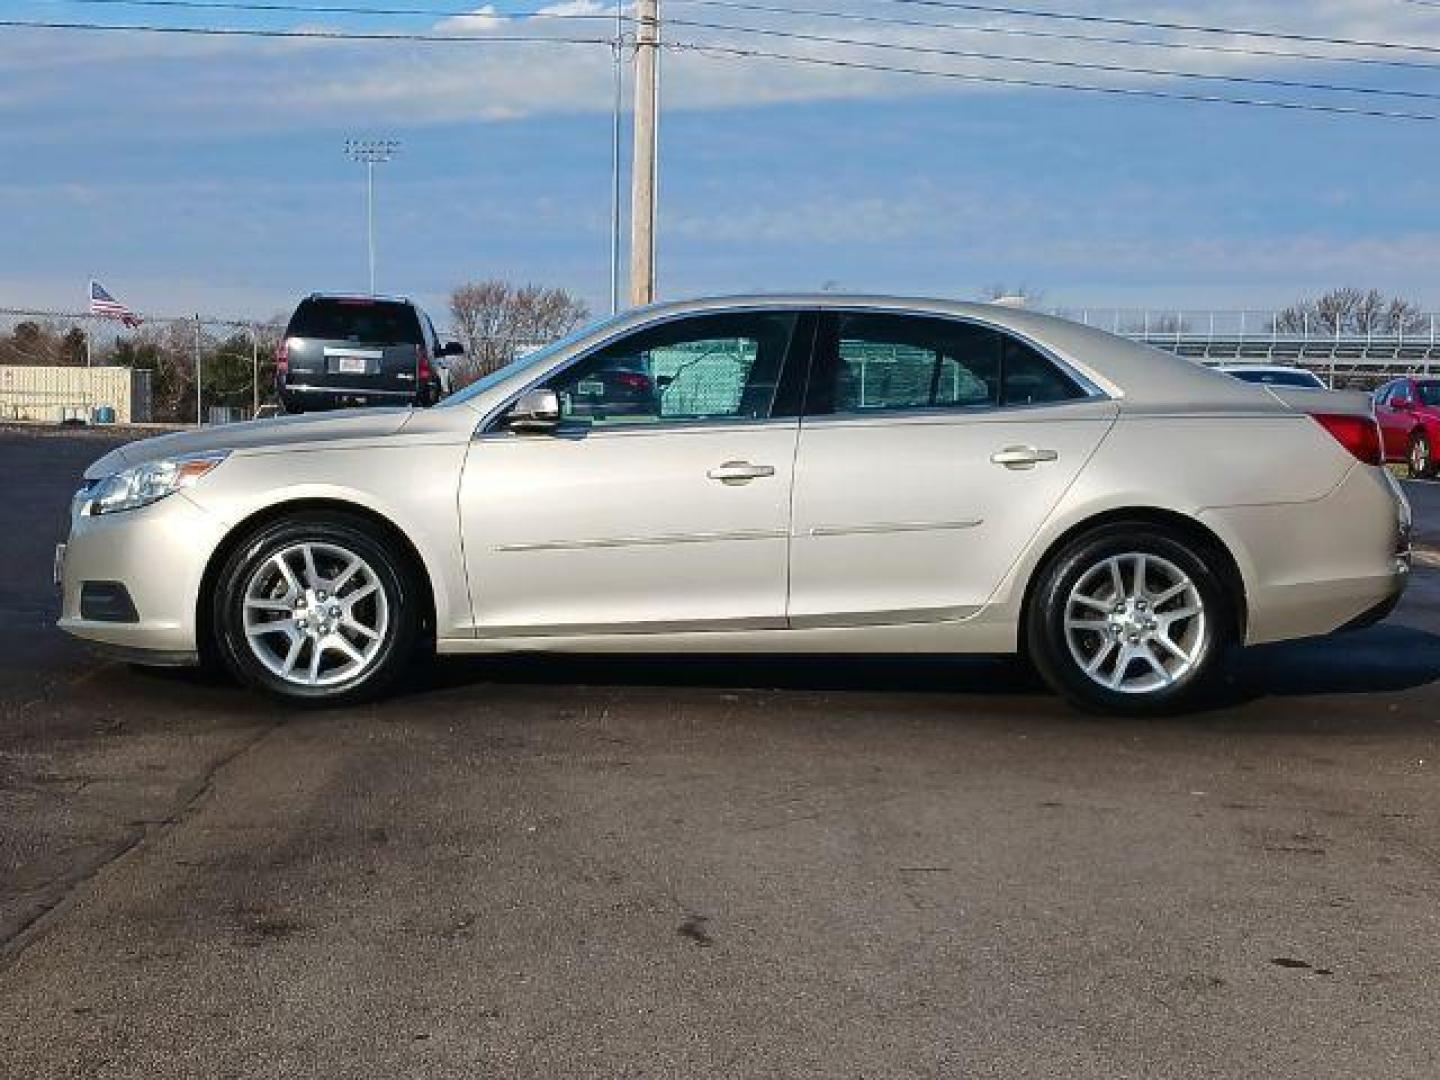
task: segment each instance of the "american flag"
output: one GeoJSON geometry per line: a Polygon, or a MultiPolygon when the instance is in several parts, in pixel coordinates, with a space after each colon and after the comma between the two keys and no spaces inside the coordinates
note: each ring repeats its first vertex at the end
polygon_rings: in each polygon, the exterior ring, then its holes
{"type": "Polygon", "coordinates": [[[90,284],[90,300],[89,311],[93,315],[120,320],[127,328],[135,328],[141,325],[142,320],[117,300],[97,282],[92,280],[90,284]]]}

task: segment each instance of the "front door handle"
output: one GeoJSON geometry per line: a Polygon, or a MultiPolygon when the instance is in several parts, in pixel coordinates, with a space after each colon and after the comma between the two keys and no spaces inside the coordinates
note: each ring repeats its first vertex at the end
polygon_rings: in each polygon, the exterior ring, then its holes
{"type": "Polygon", "coordinates": [[[728,461],[717,467],[710,469],[707,473],[708,478],[733,486],[747,483],[755,479],[775,476],[775,468],[767,465],[756,465],[743,461],[728,461]]]}
{"type": "Polygon", "coordinates": [[[1057,451],[1027,446],[1012,446],[995,453],[990,458],[991,462],[1016,471],[1033,469],[1037,464],[1056,461],[1059,456],[1057,451]]]}

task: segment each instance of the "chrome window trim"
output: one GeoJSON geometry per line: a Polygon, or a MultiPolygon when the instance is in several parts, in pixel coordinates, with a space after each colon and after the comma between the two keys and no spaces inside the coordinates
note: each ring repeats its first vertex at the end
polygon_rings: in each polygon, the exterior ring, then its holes
{"type": "MultiPolygon", "coordinates": [[[[493,425],[524,394],[623,338],[685,319],[713,317],[719,315],[769,313],[791,314],[799,317],[822,309],[809,306],[749,304],[708,310],[688,310],[667,313],[646,321],[627,326],[557,363],[511,394],[484,415],[471,436],[475,441],[500,436],[515,436],[514,432],[492,430],[493,425]]],[[[703,418],[660,422],[644,425],[646,431],[702,424],[725,426],[728,430],[738,423],[773,423],[777,420],[794,423],[797,417],[767,418],[762,419],[737,417],[732,419],[703,418]]]]}

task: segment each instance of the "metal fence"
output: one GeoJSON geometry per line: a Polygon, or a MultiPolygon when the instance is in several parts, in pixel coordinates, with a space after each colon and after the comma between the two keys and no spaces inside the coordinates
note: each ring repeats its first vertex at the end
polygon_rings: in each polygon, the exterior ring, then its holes
{"type": "MultiPolygon", "coordinates": [[[[119,366],[149,373],[149,413],[153,420],[191,424],[214,409],[226,410],[225,414],[251,416],[274,399],[273,356],[281,329],[276,323],[205,316],[145,316],[135,328],[84,313],[0,307],[0,366],[45,366],[100,369],[119,366]]],[[[76,389],[73,401],[56,403],[78,411],[92,406],[92,393],[76,389]]]]}

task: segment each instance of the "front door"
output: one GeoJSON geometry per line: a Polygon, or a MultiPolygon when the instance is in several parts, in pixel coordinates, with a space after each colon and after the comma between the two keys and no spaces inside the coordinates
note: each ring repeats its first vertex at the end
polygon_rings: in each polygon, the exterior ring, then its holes
{"type": "Polygon", "coordinates": [[[512,433],[502,419],[472,442],[462,480],[460,509],[476,630],[480,636],[529,636],[774,628],[784,627],[791,480],[798,427],[798,385],[808,361],[814,320],[792,311],[692,315],[644,328],[586,355],[540,384],[558,392],[563,420],[553,434],[512,433]]]}
{"type": "Polygon", "coordinates": [[[798,446],[794,505],[790,615],[792,627],[892,624],[962,619],[983,606],[1115,421],[1116,404],[1095,395],[1037,350],[990,327],[938,317],[856,312],[827,317],[820,335],[811,395],[798,446]]]}

